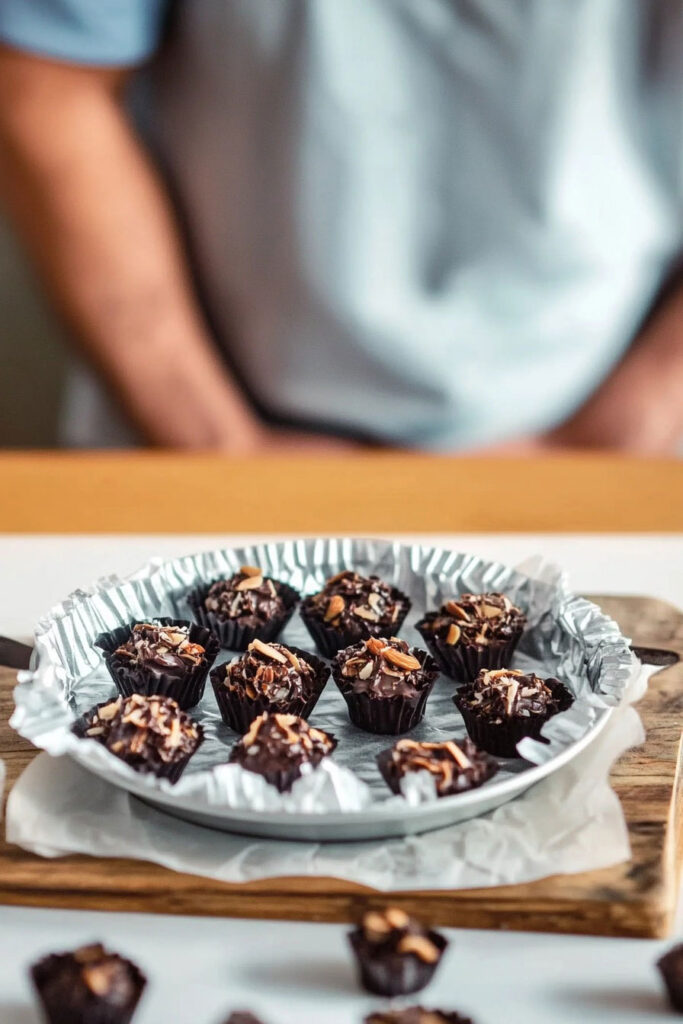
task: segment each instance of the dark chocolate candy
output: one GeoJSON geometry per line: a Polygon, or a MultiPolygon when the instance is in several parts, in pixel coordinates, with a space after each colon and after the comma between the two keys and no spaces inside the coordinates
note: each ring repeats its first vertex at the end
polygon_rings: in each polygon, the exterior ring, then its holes
{"type": "Polygon", "coordinates": [[[148,772],[177,781],[184,768],[203,740],[203,729],[170,698],[156,695],[148,697],[136,693],[126,698],[119,697],[94,707],[76,727],[76,731],[85,738],[95,739],[137,771],[148,772]]]}
{"type": "Polygon", "coordinates": [[[336,748],[337,742],[333,736],[321,730],[310,727],[304,719],[294,715],[264,713],[253,721],[249,730],[232,749],[229,761],[240,765],[245,769],[261,775],[282,792],[289,790],[296,779],[300,777],[305,766],[315,767],[336,748]]]}
{"type": "Polygon", "coordinates": [[[250,644],[244,655],[214,669],[211,674],[211,681],[223,721],[231,728],[241,733],[246,732],[254,718],[265,712],[278,712],[294,714],[307,718],[312,712],[329,678],[330,669],[323,661],[308,652],[274,642],[267,644],[256,638],[250,644]]]}
{"type": "Polygon", "coordinates": [[[372,1013],[364,1019],[364,1024],[474,1024],[471,1018],[462,1015],[454,1011],[449,1011],[425,1008],[421,1006],[415,1006],[402,1009],[391,1009],[372,1013]]]}
{"type": "Polygon", "coordinates": [[[481,668],[497,668],[508,664],[522,635],[526,622],[525,614],[503,594],[495,592],[480,594],[465,594],[444,603],[438,612],[430,612],[415,625],[444,674],[463,682],[473,679],[481,668]]]}
{"type": "Polygon", "coordinates": [[[515,757],[517,744],[526,736],[539,738],[542,727],[550,717],[569,708],[573,702],[572,694],[558,679],[550,678],[545,680],[534,674],[510,669],[487,670],[482,669],[474,681],[460,689],[453,700],[463,716],[468,733],[472,740],[485,750],[502,757],[515,757]]]}
{"type": "Polygon", "coordinates": [[[307,598],[302,602],[301,615],[316,643],[325,656],[331,657],[338,650],[367,637],[398,633],[410,607],[410,599],[396,588],[384,582],[377,576],[366,577],[350,570],[345,570],[328,580],[320,592],[307,598]]]}
{"type": "Polygon", "coordinates": [[[190,670],[200,665],[205,654],[205,649],[201,644],[191,642],[189,636],[190,626],[163,625],[152,623],[136,623],[133,627],[129,639],[115,650],[114,655],[131,667],[139,667],[151,676],[172,675],[183,676],[190,670]]]}
{"type": "Polygon", "coordinates": [[[425,928],[421,923],[396,907],[390,907],[383,911],[368,911],[357,928],[349,934],[349,940],[358,963],[361,985],[370,992],[391,997],[419,991],[429,983],[448,944],[444,936],[436,931],[425,928]]]}
{"type": "Polygon", "coordinates": [[[399,795],[401,791],[401,780],[408,774],[423,771],[429,772],[435,783],[437,796],[442,797],[457,794],[480,786],[498,771],[498,763],[485,752],[478,749],[470,739],[459,742],[452,740],[441,742],[422,742],[409,739],[402,739],[378,756],[378,765],[390,789],[399,795]]]}
{"type": "Polygon", "coordinates": [[[422,719],[426,703],[438,674],[435,662],[426,652],[410,647],[406,642],[395,637],[385,638],[371,637],[347,648],[337,654],[333,664],[334,679],[348,706],[350,718],[358,726],[369,732],[395,734],[408,731],[422,719]]]}
{"type": "Polygon", "coordinates": [[[146,978],[132,962],[104,949],[101,944],[93,944],[71,952],[49,955],[32,966],[31,975],[49,1024],[129,1024],[146,984],[146,978]]]}
{"type": "Polygon", "coordinates": [[[262,570],[255,566],[244,566],[231,577],[213,582],[209,588],[203,603],[206,611],[215,615],[218,620],[239,620],[241,624],[257,627],[273,619],[281,618],[285,613],[285,602],[276,581],[263,575],[262,570]]]}
{"type": "Polygon", "coordinates": [[[439,612],[428,613],[421,622],[425,629],[444,640],[451,646],[459,644],[486,646],[497,641],[510,639],[519,634],[526,624],[526,618],[523,612],[503,594],[496,592],[489,592],[482,594],[464,594],[443,604],[439,612]]]}

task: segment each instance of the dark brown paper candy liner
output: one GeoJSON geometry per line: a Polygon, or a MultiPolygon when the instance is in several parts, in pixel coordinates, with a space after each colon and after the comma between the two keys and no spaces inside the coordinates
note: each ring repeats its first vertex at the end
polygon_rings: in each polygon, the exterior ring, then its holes
{"type": "Polygon", "coordinates": [[[670,948],[658,961],[656,965],[664,983],[671,1006],[680,1013],[683,1012],[683,943],[670,948]]]}
{"type": "Polygon", "coordinates": [[[333,662],[332,671],[334,680],[346,702],[351,722],[362,730],[375,734],[400,735],[409,732],[423,719],[427,702],[439,673],[434,659],[428,654],[418,649],[410,650],[422,663],[422,672],[426,683],[416,697],[396,696],[372,696],[367,692],[354,692],[352,687],[341,673],[341,664],[337,661],[333,662]]]}
{"type": "Polygon", "coordinates": [[[145,975],[129,960],[119,957],[129,968],[135,988],[133,995],[125,1006],[117,1006],[109,1004],[94,994],[85,997],[80,1006],[76,1001],[65,1003],[62,990],[56,998],[44,991],[45,986],[61,967],[61,962],[67,954],[52,954],[32,966],[30,972],[33,983],[45,1013],[47,1024],[130,1024],[147,982],[145,975]]]}
{"type": "Polygon", "coordinates": [[[152,673],[137,665],[131,666],[127,659],[116,655],[116,650],[131,637],[133,627],[139,620],[100,635],[94,644],[103,650],[105,663],[119,693],[126,698],[137,692],[146,696],[159,695],[173,698],[183,710],[188,710],[200,702],[204,692],[207,675],[220,649],[218,638],[207,628],[192,622],[164,617],[156,617],[153,621],[165,626],[176,626],[189,627],[189,640],[204,647],[205,653],[199,664],[181,675],[170,673],[152,673]]]}
{"type": "Polygon", "coordinates": [[[443,638],[436,635],[426,626],[430,617],[425,617],[415,626],[438,665],[441,672],[455,681],[465,683],[473,681],[482,669],[491,670],[509,667],[515,650],[523,633],[523,627],[511,638],[500,641],[494,641],[484,646],[460,642],[452,645],[447,644],[443,638]]]}
{"type": "MultiPolygon", "coordinates": [[[[141,774],[152,774],[159,778],[167,779],[171,784],[175,784],[180,778],[191,759],[204,741],[204,731],[202,726],[195,721],[199,733],[197,744],[191,753],[176,761],[164,764],[151,764],[147,762],[141,762],[140,758],[135,755],[120,754],[110,750],[108,751],[113,755],[141,774]]],[[[73,724],[71,730],[75,735],[82,739],[90,739],[105,745],[100,737],[88,737],[86,733],[91,723],[93,713],[112,701],[107,700],[92,707],[73,724]]]]}
{"type": "Polygon", "coordinates": [[[314,641],[318,650],[324,657],[331,659],[340,650],[371,637],[394,636],[398,634],[411,608],[411,602],[409,597],[396,588],[392,588],[392,600],[401,602],[402,606],[396,621],[389,625],[373,624],[359,619],[359,631],[340,630],[323,622],[319,616],[311,614],[305,599],[300,608],[300,616],[314,641]]]}
{"type": "Polygon", "coordinates": [[[420,991],[428,985],[434,974],[448,945],[446,938],[437,931],[429,931],[426,936],[440,952],[437,962],[427,964],[414,954],[403,954],[378,949],[366,940],[361,929],[357,928],[349,934],[349,941],[357,961],[359,972],[359,980],[362,987],[373,994],[390,997],[404,996],[420,991]]]}
{"type": "MultiPolygon", "coordinates": [[[[229,763],[236,763],[245,770],[261,776],[270,784],[276,787],[280,793],[287,792],[291,789],[294,783],[302,774],[302,764],[297,764],[289,768],[262,772],[249,767],[245,761],[233,756],[237,748],[233,748],[233,752],[229,759],[229,763]]],[[[337,746],[337,740],[331,733],[325,733],[333,743],[331,750],[315,764],[312,770],[316,770],[323,761],[334,752],[337,746]]]]}
{"type": "Polygon", "coordinates": [[[285,605],[285,613],[279,617],[273,617],[260,626],[244,625],[237,619],[224,619],[207,610],[204,605],[209,589],[217,579],[194,588],[186,595],[186,599],[198,621],[213,632],[218,637],[221,648],[243,652],[255,638],[267,643],[276,640],[291,618],[300,599],[299,592],[284,582],[272,580],[278,593],[282,598],[285,605]]]}
{"type": "Polygon", "coordinates": [[[494,756],[506,758],[520,758],[516,745],[527,737],[545,742],[540,734],[543,727],[554,715],[565,711],[573,704],[574,698],[565,686],[557,680],[546,680],[546,684],[560,700],[560,707],[543,715],[535,715],[527,717],[517,716],[511,717],[500,723],[494,723],[483,715],[472,712],[464,702],[464,690],[460,691],[453,699],[462,716],[469,736],[476,745],[494,756]]]}
{"type": "Polygon", "coordinates": [[[289,644],[287,648],[314,668],[315,677],[313,689],[307,697],[273,703],[264,697],[250,698],[243,689],[230,689],[225,684],[225,663],[215,667],[210,674],[211,682],[222,719],[227,726],[242,735],[246,733],[254,719],[265,712],[292,714],[307,719],[312,713],[329,679],[330,669],[323,661],[311,653],[289,644]]]}

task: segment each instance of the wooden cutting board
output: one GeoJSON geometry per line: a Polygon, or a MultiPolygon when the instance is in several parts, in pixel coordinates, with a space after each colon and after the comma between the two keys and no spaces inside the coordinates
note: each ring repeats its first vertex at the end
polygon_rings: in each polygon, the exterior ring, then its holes
{"type": "MultiPolygon", "coordinates": [[[[680,741],[683,716],[683,660],[654,675],[639,708],[648,735],[645,745],[626,754],[612,770],[612,784],[621,801],[629,830],[633,858],[625,864],[582,874],[558,876],[523,885],[465,891],[380,894],[354,884],[333,879],[284,878],[240,885],[228,884],[174,872],[152,864],[130,860],[71,856],[47,861],[0,841],[0,902],[10,904],[108,910],[321,920],[352,920],[363,906],[386,904],[387,899],[440,925],[629,936],[662,937],[670,931],[677,900],[681,851],[680,741]]],[[[683,658],[683,612],[652,598],[593,597],[638,647],[665,650],[683,658]]],[[[7,766],[10,787],[36,751],[8,727],[14,672],[0,669],[0,754],[7,766]]]]}

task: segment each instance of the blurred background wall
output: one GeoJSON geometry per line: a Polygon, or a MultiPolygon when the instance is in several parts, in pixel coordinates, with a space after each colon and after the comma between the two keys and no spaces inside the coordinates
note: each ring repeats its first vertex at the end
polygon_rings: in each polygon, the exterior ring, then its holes
{"type": "Polygon", "coordinates": [[[51,446],[57,441],[57,420],[65,363],[63,335],[40,292],[33,275],[5,220],[0,217],[0,447],[51,446]]]}

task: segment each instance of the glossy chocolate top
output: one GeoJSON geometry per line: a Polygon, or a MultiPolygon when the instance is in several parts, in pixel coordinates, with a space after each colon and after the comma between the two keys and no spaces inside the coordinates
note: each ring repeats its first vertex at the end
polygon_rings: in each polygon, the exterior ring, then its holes
{"type": "Polygon", "coordinates": [[[403,615],[407,601],[397,590],[376,576],[365,577],[350,570],[344,570],[328,580],[321,591],[305,600],[304,605],[306,611],[330,627],[356,637],[375,635],[380,631],[391,632],[394,625],[403,615]]]}
{"type": "Polygon", "coordinates": [[[526,623],[526,618],[523,612],[502,593],[491,592],[482,594],[465,594],[445,602],[438,612],[427,614],[418,627],[431,632],[449,645],[464,644],[484,647],[494,642],[510,640],[520,635],[526,623]]]}
{"type": "Polygon", "coordinates": [[[377,697],[391,697],[395,696],[414,697],[434,680],[436,669],[431,658],[425,652],[410,648],[407,642],[395,637],[373,637],[353,645],[338,653],[335,659],[340,684],[346,684],[356,693],[365,693],[377,697]]]}
{"type": "Polygon", "coordinates": [[[180,761],[193,754],[199,745],[203,735],[201,727],[171,698],[158,695],[148,696],[136,693],[126,697],[118,697],[95,708],[89,713],[83,735],[98,740],[113,753],[137,767],[153,771],[158,768],[180,761]]]}
{"type": "Polygon", "coordinates": [[[451,740],[440,742],[423,742],[405,738],[397,741],[386,756],[388,768],[397,779],[418,771],[427,771],[433,777],[438,796],[445,796],[476,788],[494,775],[498,769],[497,762],[485,752],[478,749],[468,737],[462,743],[451,740]]]}
{"type": "Polygon", "coordinates": [[[190,642],[189,636],[190,626],[164,625],[153,622],[144,622],[133,625],[130,638],[114,651],[114,656],[122,663],[132,668],[138,668],[152,675],[159,676],[168,674],[181,676],[201,663],[202,659],[205,655],[205,648],[199,644],[190,642]]]}
{"type": "Polygon", "coordinates": [[[459,691],[458,701],[471,710],[497,724],[511,718],[530,718],[536,716],[548,717],[561,709],[568,693],[558,680],[552,678],[545,680],[534,674],[510,669],[481,670],[475,680],[459,691]]]}
{"type": "Polygon", "coordinates": [[[311,664],[281,643],[265,643],[257,639],[249,644],[246,654],[227,663],[224,684],[230,689],[238,689],[251,699],[264,698],[274,704],[290,702],[295,699],[306,699],[315,687],[316,674],[311,664]]]}
{"type": "Polygon", "coordinates": [[[204,601],[206,611],[215,615],[218,620],[239,620],[243,625],[260,626],[272,619],[280,618],[285,614],[286,606],[277,581],[265,576],[260,568],[255,566],[242,566],[239,571],[229,578],[215,581],[210,587],[204,601]]]}
{"type": "Polygon", "coordinates": [[[306,764],[316,766],[336,748],[336,739],[322,730],[311,727],[304,719],[294,715],[264,713],[253,721],[249,730],[232,749],[229,760],[247,769],[264,775],[275,772],[287,772],[306,764]]]}

